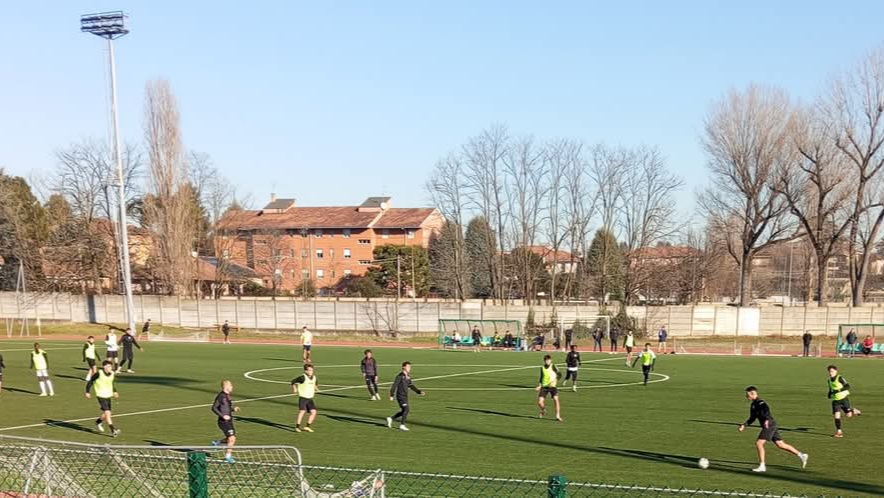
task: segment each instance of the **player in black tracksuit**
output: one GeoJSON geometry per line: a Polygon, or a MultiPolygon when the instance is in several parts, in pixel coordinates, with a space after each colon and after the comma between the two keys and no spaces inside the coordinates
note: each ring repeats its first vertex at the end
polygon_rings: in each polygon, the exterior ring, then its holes
{"type": "Polygon", "coordinates": [[[406,420],[410,410],[408,402],[408,391],[411,390],[423,397],[425,393],[416,387],[413,383],[410,376],[411,363],[407,361],[402,364],[402,370],[395,379],[391,387],[390,394],[390,400],[396,400],[399,405],[400,409],[394,416],[386,418],[387,426],[391,428],[394,420],[399,419],[401,420],[400,430],[407,431],[409,430],[406,425],[406,420]]]}
{"type": "Polygon", "coordinates": [[[233,418],[233,413],[239,411],[239,407],[234,406],[233,402],[230,396],[233,391],[233,383],[227,379],[222,382],[222,388],[216,397],[212,405],[212,411],[217,417],[217,424],[224,437],[220,440],[213,440],[211,445],[215,446],[226,445],[227,449],[225,459],[228,463],[236,463],[232,456],[232,450],[236,441],[236,435],[233,418]]]}
{"type": "Polygon", "coordinates": [[[575,345],[571,345],[570,350],[566,356],[566,375],[562,385],[564,385],[569,379],[572,380],[572,390],[576,392],[578,373],[579,367],[581,363],[580,354],[577,350],[575,345]]]}
{"type": "Polygon", "coordinates": [[[746,422],[740,425],[738,430],[742,432],[757,419],[762,428],[756,440],[756,447],[759,459],[759,467],[752,469],[755,472],[766,472],[765,455],[765,443],[769,441],[773,442],[777,447],[798,457],[802,464],[802,469],[806,466],[808,458],[807,454],[801,452],[784,441],[779,433],[777,425],[766,402],[758,397],[757,387],[753,386],[746,387],[746,398],[751,402],[750,411],[750,415],[746,422]]]}
{"type": "Polygon", "coordinates": [[[378,380],[378,374],[377,363],[372,354],[372,350],[365,350],[364,357],[361,361],[361,372],[364,377],[366,385],[370,394],[371,401],[380,400],[377,382],[378,380]]]}
{"type": "Polygon", "coordinates": [[[128,366],[127,373],[135,373],[132,369],[134,360],[134,348],[138,348],[139,352],[144,350],[138,343],[131,329],[127,329],[123,336],[119,339],[118,344],[123,346],[123,358],[117,370],[122,370],[128,360],[128,366]]]}

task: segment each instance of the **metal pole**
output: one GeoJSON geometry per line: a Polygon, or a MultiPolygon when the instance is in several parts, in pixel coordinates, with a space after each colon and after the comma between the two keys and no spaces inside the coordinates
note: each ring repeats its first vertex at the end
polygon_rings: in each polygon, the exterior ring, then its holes
{"type": "Polygon", "coordinates": [[[134,303],[131,285],[131,275],[129,253],[126,201],[119,126],[115,69],[115,56],[113,39],[108,38],[112,103],[112,114],[114,133],[114,145],[119,187],[120,226],[122,266],[124,288],[126,299],[126,307],[128,327],[134,330],[134,303]]]}
{"type": "Polygon", "coordinates": [[[397,261],[397,294],[396,299],[397,305],[401,297],[401,256],[397,253],[396,263],[397,261]]]}
{"type": "Polygon", "coordinates": [[[787,292],[789,299],[789,306],[792,307],[793,303],[791,288],[792,284],[792,273],[793,253],[794,243],[790,243],[790,251],[788,277],[787,292]]]}

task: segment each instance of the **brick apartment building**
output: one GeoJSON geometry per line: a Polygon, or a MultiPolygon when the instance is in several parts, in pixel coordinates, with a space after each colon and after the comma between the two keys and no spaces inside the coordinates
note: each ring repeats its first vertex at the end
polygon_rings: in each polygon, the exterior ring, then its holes
{"type": "Polygon", "coordinates": [[[359,206],[329,207],[298,207],[294,199],[278,199],[271,195],[271,201],[263,209],[228,213],[222,221],[223,231],[216,241],[218,253],[236,263],[254,269],[267,287],[273,286],[286,291],[295,290],[304,280],[312,280],[317,289],[328,289],[344,278],[364,275],[372,263],[374,247],[385,245],[414,245],[427,248],[432,235],[441,229],[444,219],[438,210],[433,208],[392,208],[389,197],[370,197],[359,206]]]}

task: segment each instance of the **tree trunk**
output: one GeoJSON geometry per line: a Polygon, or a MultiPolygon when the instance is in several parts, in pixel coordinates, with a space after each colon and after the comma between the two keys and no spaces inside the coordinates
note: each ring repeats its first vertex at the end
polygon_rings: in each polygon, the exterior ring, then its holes
{"type": "Polygon", "coordinates": [[[828,274],[827,268],[828,264],[829,256],[825,254],[821,249],[816,250],[817,270],[816,300],[819,307],[824,307],[827,303],[827,296],[828,274]]]}
{"type": "Polygon", "coordinates": [[[740,287],[739,306],[742,307],[747,306],[751,303],[752,289],[752,266],[753,256],[745,252],[742,257],[740,272],[740,287]]]}

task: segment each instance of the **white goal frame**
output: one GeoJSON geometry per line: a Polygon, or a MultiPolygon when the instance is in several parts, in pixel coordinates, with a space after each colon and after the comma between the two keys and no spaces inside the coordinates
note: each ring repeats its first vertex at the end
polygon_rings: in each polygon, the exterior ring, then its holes
{"type": "Polygon", "coordinates": [[[559,324],[558,331],[560,344],[563,351],[565,350],[565,340],[566,320],[571,327],[572,325],[579,320],[582,324],[586,324],[591,330],[599,319],[604,319],[605,323],[605,338],[609,338],[611,329],[611,315],[589,315],[587,316],[577,316],[572,319],[559,318],[559,324]]]}

